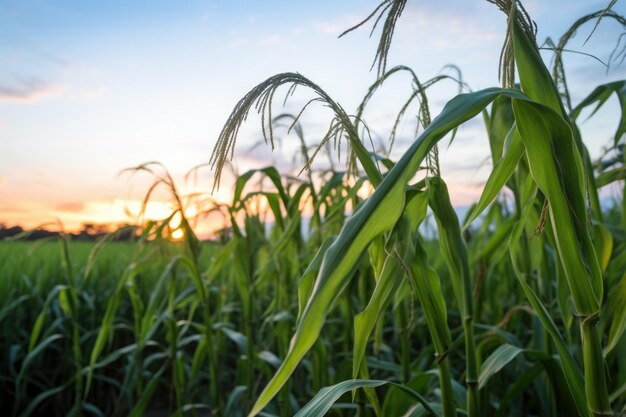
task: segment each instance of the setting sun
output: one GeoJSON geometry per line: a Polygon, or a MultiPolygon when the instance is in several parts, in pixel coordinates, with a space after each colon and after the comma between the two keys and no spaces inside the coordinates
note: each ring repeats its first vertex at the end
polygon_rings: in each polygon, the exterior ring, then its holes
{"type": "Polygon", "coordinates": [[[172,232],[171,236],[172,240],[182,240],[184,236],[184,231],[181,229],[176,229],[176,230],[172,232]]]}

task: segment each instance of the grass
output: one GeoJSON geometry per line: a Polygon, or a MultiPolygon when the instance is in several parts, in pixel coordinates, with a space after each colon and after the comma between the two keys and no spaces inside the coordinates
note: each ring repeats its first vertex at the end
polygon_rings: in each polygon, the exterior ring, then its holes
{"type": "Polygon", "coordinates": [[[592,162],[576,123],[585,109],[603,105],[612,95],[625,102],[625,80],[599,86],[578,104],[571,103],[560,55],[578,26],[602,19],[624,24],[624,19],[607,9],[579,19],[554,48],[557,58],[551,72],[543,62],[535,39],[536,27],[519,2],[493,0],[509,21],[500,65],[503,85],[452,97],[438,116],[431,119],[426,90],[436,82],[452,81],[464,89],[464,80],[441,76],[422,83],[408,67],[385,68],[395,26],[406,1],[386,0],[360,26],[375,18],[384,22],[376,59],[379,76],[353,117],[318,84],[297,73],[273,75],[245,95],[228,118],[211,159],[218,185],[223,166],[233,155],[238,132],[250,111],[260,111],[264,139],[273,147],[277,128],[286,122],[300,140],[306,170],[330,143],[348,147],[347,171],[310,172],[298,179],[282,175],[273,167],[247,172],[236,179],[233,201],[226,207],[209,203],[207,211],[218,211],[231,222],[218,242],[199,242],[185,208],[195,200],[180,196],[170,175],[157,163],[142,164],[131,171],[153,175],[146,202],[156,187],[167,187],[177,208],[169,218],[147,224],[135,242],[123,243],[104,240],[95,246],[61,240],[47,243],[0,242],[1,294],[2,407],[15,416],[44,415],[149,416],[161,411],[169,415],[270,416],[373,416],[607,416],[626,412],[626,207],[622,192],[610,207],[600,205],[600,187],[624,187],[624,113],[605,157],[592,162]],[[478,202],[462,220],[455,213],[438,161],[437,145],[465,122],[481,114],[484,120],[494,165],[478,202]],[[363,109],[388,77],[402,71],[411,73],[413,85],[397,119],[401,119],[416,99],[421,131],[397,162],[369,151],[363,109]],[[310,152],[297,116],[273,116],[272,99],[286,85],[288,97],[297,85],[312,90],[311,104],[320,103],[335,112],[328,130],[310,152]],[[177,227],[185,231],[183,242],[169,240],[177,227]],[[312,207],[311,218],[306,220],[301,207],[312,207]],[[365,198],[365,184],[374,189],[365,198]]]}

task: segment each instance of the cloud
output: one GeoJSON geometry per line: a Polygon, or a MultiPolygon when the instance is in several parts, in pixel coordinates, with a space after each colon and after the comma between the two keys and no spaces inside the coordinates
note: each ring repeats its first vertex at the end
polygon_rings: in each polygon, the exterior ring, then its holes
{"type": "MultiPolygon", "coordinates": [[[[398,22],[396,37],[415,43],[415,37],[427,34],[436,34],[436,36],[429,36],[435,47],[444,48],[452,48],[484,42],[502,41],[502,29],[488,16],[484,16],[484,10],[478,7],[468,5],[463,2],[457,1],[451,6],[443,7],[436,3],[413,6],[408,4],[398,22]]],[[[368,14],[357,15],[349,14],[330,20],[313,22],[312,27],[318,32],[337,36],[362,21],[368,14]]],[[[366,32],[370,31],[378,15],[378,14],[358,30],[366,32]]],[[[380,21],[372,37],[378,39],[382,25],[380,21]]]]}
{"type": "MultiPolygon", "coordinates": [[[[8,126],[7,124],[1,121],[0,122],[0,131],[1,131],[7,128],[8,126]]],[[[2,183],[1,179],[0,181],[0,185],[2,183]]]]}
{"type": "Polygon", "coordinates": [[[55,209],[56,211],[60,211],[76,213],[83,211],[85,208],[85,204],[80,202],[64,202],[57,205],[56,205],[55,209]]]}
{"type": "Polygon", "coordinates": [[[438,5],[429,4],[407,7],[399,21],[398,30],[398,37],[414,43],[416,36],[432,33],[437,35],[431,37],[434,46],[440,48],[458,48],[464,46],[473,46],[491,42],[500,42],[502,38],[502,29],[499,25],[500,21],[493,21],[491,14],[486,15],[481,8],[462,3],[443,8],[438,5]]]}
{"type": "Polygon", "coordinates": [[[23,102],[30,103],[38,101],[42,99],[57,96],[63,92],[63,88],[48,83],[42,80],[35,78],[17,78],[11,83],[0,83],[0,102],[23,102]]]}
{"type": "Polygon", "coordinates": [[[1,205],[0,206],[0,213],[4,213],[5,216],[6,214],[7,213],[24,213],[28,212],[28,208],[24,207],[20,205],[10,204],[3,204],[1,205]]]}

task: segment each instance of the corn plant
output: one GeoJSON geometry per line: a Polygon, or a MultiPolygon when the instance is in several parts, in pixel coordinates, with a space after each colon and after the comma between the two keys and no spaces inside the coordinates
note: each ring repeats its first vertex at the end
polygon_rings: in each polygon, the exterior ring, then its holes
{"type": "MultiPolygon", "coordinates": [[[[441,393],[438,404],[432,404],[403,384],[427,413],[455,416],[459,405],[452,394],[452,377],[448,362],[450,354],[463,354],[466,398],[461,408],[470,416],[485,415],[488,405],[482,403],[480,390],[489,378],[522,352],[541,363],[549,373],[556,369],[548,361],[552,349],[556,349],[559,376],[553,382],[553,390],[574,404],[572,410],[583,417],[612,415],[602,343],[600,320],[605,294],[605,271],[612,256],[613,236],[601,223],[601,211],[590,161],[574,121],[581,109],[597,101],[600,107],[613,91],[621,97],[620,83],[600,88],[572,110],[559,54],[555,66],[556,83],[539,55],[535,25],[519,1],[492,0],[507,16],[507,31],[500,64],[503,88],[491,88],[458,96],[449,101],[439,115],[430,122],[425,99],[420,115],[425,128],[401,158],[383,174],[359,137],[356,121],[318,85],[300,74],[286,73],[273,76],[253,89],[238,103],[225,125],[211,159],[219,183],[222,166],[232,153],[239,128],[254,105],[262,114],[262,133],[274,146],[272,127],[265,122],[272,117],[272,99],[280,86],[308,86],[315,94],[315,99],[333,110],[334,118],[319,147],[331,140],[348,142],[350,172],[355,173],[359,163],[375,190],[345,223],[334,242],[324,249],[322,261],[311,265],[317,270],[314,284],[311,274],[301,284],[300,313],[289,349],[280,366],[257,399],[248,416],[256,416],[278,394],[319,337],[329,312],[349,285],[364,253],[368,252],[377,283],[366,309],[354,318],[355,336],[352,380],[322,390],[298,415],[323,415],[342,393],[362,387],[376,414],[381,412],[372,388],[387,382],[369,379],[367,363],[362,361],[365,343],[397,289],[407,279],[420,302],[433,342],[441,393]],[[456,128],[483,111],[495,164],[479,202],[469,215],[466,228],[490,205],[506,184],[514,191],[515,210],[504,218],[506,234],[497,236],[497,244],[507,246],[509,270],[550,341],[544,339],[537,353],[504,343],[482,362],[478,355],[473,292],[479,283],[472,273],[466,241],[437,164],[437,143],[456,128]],[[421,243],[418,228],[429,206],[437,223],[439,246],[455,299],[446,299],[441,290],[442,275],[431,267],[421,243]],[[542,299],[559,299],[568,332],[568,304],[571,299],[579,326],[579,358],[574,357],[562,334],[542,299]],[[453,352],[446,311],[455,306],[459,309],[464,343],[453,352]],[[426,179],[411,182],[424,162],[427,166],[426,179]],[[541,276],[538,289],[527,280],[540,272],[553,276],[541,276]],[[526,234],[533,223],[536,240],[527,242],[526,234]],[[556,274],[558,294],[553,294],[549,284],[556,274]],[[515,89],[515,74],[519,74],[519,87],[515,89]],[[493,102],[491,114],[485,109],[493,102]]],[[[386,0],[361,25],[378,14],[377,23],[387,14],[376,58],[381,82],[386,77],[385,68],[394,26],[405,5],[405,0],[386,0]]],[[[609,11],[610,7],[576,23],[573,29],[594,18],[613,17],[623,23],[623,19],[609,11]]],[[[555,49],[560,54],[571,33],[566,35],[555,49]]],[[[622,121],[615,144],[624,136],[622,121]]],[[[417,82],[417,94],[423,94],[424,88],[417,82]]]]}

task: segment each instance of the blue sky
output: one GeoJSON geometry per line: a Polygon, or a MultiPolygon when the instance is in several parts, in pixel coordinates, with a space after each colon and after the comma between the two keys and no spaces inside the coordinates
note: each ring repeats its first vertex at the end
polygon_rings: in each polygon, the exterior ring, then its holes
{"type": "MultiPolygon", "coordinates": [[[[377,5],[377,1],[359,0],[302,2],[286,1],[29,1],[12,2],[0,0],[0,217],[0,222],[34,225],[59,218],[71,229],[84,221],[123,221],[126,209],[135,210],[145,188],[145,181],[116,176],[121,169],[149,161],[161,161],[180,181],[187,170],[207,161],[221,126],[236,103],[251,87],[277,72],[298,71],[316,82],[349,112],[354,112],[376,72],[369,70],[378,40],[368,37],[369,26],[338,40],[337,35],[364,17],[377,5]]],[[[410,1],[399,22],[388,65],[409,65],[423,81],[439,74],[446,64],[458,65],[472,90],[498,85],[497,63],[506,23],[505,16],[489,3],[445,0],[438,2],[410,1]]],[[[463,205],[475,198],[488,171],[488,145],[479,119],[464,128],[450,150],[442,152],[443,174],[450,184],[456,204],[463,205]]],[[[608,0],[536,1],[523,2],[539,27],[539,43],[547,37],[558,38],[577,17],[604,8],[608,0]]],[[[574,103],[590,92],[594,85],[626,77],[626,65],[608,70],[593,59],[571,53],[565,60],[574,103]]],[[[263,148],[247,151],[260,137],[258,119],[251,116],[238,143],[236,161],[240,170],[271,163],[290,169],[295,140],[285,139],[282,152],[273,154],[263,148]]],[[[376,137],[387,137],[393,118],[410,89],[408,77],[390,81],[373,103],[365,118],[376,137]]],[[[587,45],[582,45],[592,26],[584,26],[569,48],[594,54],[606,61],[622,29],[612,22],[604,22],[587,45]]],[[[583,132],[593,155],[606,144],[617,122],[617,104],[613,105],[583,125],[583,132]]],[[[308,139],[314,144],[329,122],[329,114],[321,108],[313,108],[301,119],[308,139]]],[[[429,96],[434,116],[457,89],[450,83],[433,88],[429,96]]],[[[407,144],[416,120],[409,115],[401,130],[399,144],[407,144]]],[[[308,96],[300,93],[284,109],[295,113],[308,96]]],[[[207,172],[199,185],[184,188],[208,191],[212,185],[207,172]]],[[[153,208],[156,217],[168,209],[164,206],[153,208]]],[[[626,12],[622,1],[613,8],[618,13],[626,12]]]]}

